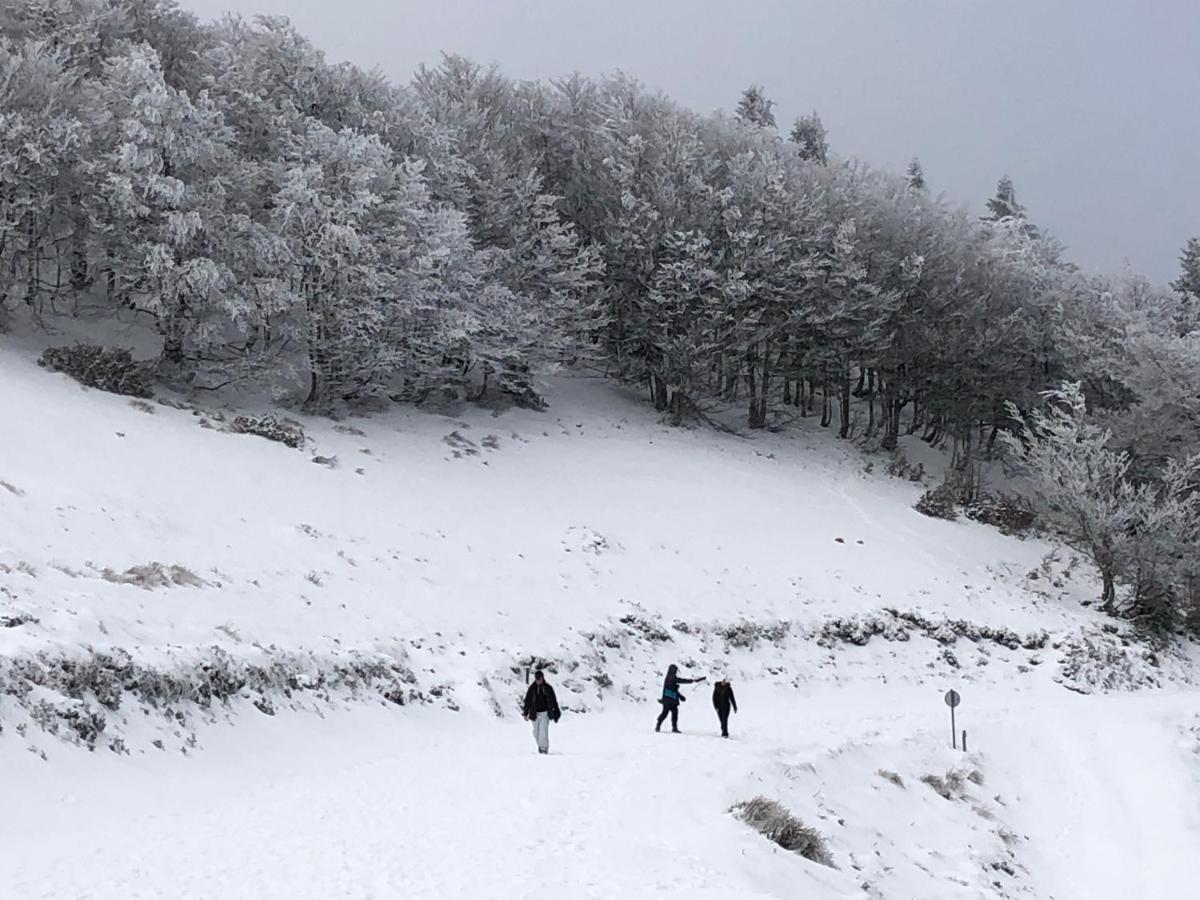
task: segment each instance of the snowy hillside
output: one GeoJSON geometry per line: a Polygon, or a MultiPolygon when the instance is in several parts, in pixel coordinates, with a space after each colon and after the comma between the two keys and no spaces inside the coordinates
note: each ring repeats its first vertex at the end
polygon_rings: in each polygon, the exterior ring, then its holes
{"type": "Polygon", "coordinates": [[[568,374],[550,382],[548,412],[466,410],[454,418],[404,410],[341,422],[299,419],[308,439],[300,449],[232,430],[235,417],[269,410],[134,400],[88,390],[37,367],[27,346],[4,338],[0,359],[0,756],[15,809],[0,825],[0,897],[566,896],[1183,898],[1200,877],[1200,700],[1187,650],[1148,651],[1080,602],[1097,594],[1087,567],[1049,544],[1007,538],[981,524],[928,520],[910,508],[923,488],[816,428],[751,438],[664,427],[644,403],[603,380],[568,374]],[[704,684],[691,691],[678,737],[650,729],[662,670],[674,661],[690,672],[731,677],[741,705],[730,742],[719,740],[704,684]],[[730,804],[761,794],[780,801],[827,839],[836,869],[783,852],[728,814],[730,804]],[[542,760],[517,712],[528,663],[544,662],[566,712],[542,760]],[[951,751],[943,691],[961,692],[970,754],[951,751]]]}

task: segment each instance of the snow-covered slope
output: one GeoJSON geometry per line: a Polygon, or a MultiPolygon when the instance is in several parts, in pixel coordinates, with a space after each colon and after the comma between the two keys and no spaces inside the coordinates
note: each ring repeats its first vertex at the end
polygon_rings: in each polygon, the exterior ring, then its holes
{"type": "Polygon", "coordinates": [[[1095,592],[1085,567],[1044,542],[1009,539],[977,523],[930,521],[910,509],[922,488],[815,429],[745,438],[663,427],[638,399],[599,379],[564,375],[551,383],[549,412],[467,410],[458,418],[403,411],[342,423],[302,419],[309,440],[301,450],[227,429],[239,410],[139,403],[89,390],[37,368],[23,345],[0,342],[0,744],[6,795],[24,813],[0,819],[0,897],[473,896],[1184,897],[1200,877],[1199,702],[1186,649],[1150,653],[1079,604],[1095,592]],[[731,742],[709,739],[715,724],[701,688],[684,707],[684,736],[654,735],[649,727],[662,668],[672,660],[695,672],[730,674],[742,705],[731,742]],[[778,799],[828,838],[836,870],[781,851],[727,814],[731,803],[758,794],[778,799]],[[568,714],[553,730],[554,755],[540,759],[514,709],[531,659],[545,661],[568,714]],[[951,751],[942,692],[960,690],[971,753],[951,751]]]}

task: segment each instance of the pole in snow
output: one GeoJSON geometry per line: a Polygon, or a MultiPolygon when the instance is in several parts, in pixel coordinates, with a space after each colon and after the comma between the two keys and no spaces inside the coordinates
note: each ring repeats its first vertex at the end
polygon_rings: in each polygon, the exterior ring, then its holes
{"type": "MultiPolygon", "coordinates": [[[[952,689],[945,694],[944,699],[946,705],[950,708],[952,740],[952,747],[958,750],[957,737],[957,732],[955,718],[955,710],[961,701],[960,695],[952,689]]],[[[964,751],[965,749],[965,732],[964,734],[964,751]]]]}

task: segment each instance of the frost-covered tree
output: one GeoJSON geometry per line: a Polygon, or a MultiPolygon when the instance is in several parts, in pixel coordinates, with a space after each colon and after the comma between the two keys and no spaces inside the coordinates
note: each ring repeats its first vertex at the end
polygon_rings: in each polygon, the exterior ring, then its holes
{"type": "Polygon", "coordinates": [[[72,208],[71,197],[82,187],[77,168],[78,155],[83,151],[88,137],[72,101],[73,94],[72,75],[59,54],[41,40],[18,43],[0,35],[0,325],[12,303],[19,298],[39,312],[42,298],[53,297],[64,288],[62,250],[82,239],[86,226],[72,208]]]}
{"type": "Polygon", "coordinates": [[[926,189],[926,183],[921,163],[917,157],[913,157],[908,166],[906,173],[909,187],[913,190],[918,191],[922,191],[926,189]]]}
{"type": "Polygon", "coordinates": [[[818,113],[814,111],[808,115],[796,119],[790,133],[790,140],[798,147],[801,158],[822,164],[826,164],[828,159],[828,138],[826,129],[818,113]]]}
{"type": "Polygon", "coordinates": [[[809,280],[810,288],[816,295],[810,304],[807,324],[813,331],[809,359],[824,388],[826,403],[822,424],[830,423],[830,395],[837,396],[839,411],[839,437],[850,437],[851,421],[851,397],[854,365],[869,366],[878,359],[883,350],[884,326],[897,298],[870,281],[859,244],[856,223],[851,219],[840,224],[833,232],[827,249],[813,262],[813,273],[809,280]]]}
{"type": "Polygon", "coordinates": [[[205,348],[219,337],[220,319],[233,320],[239,311],[222,307],[234,293],[234,279],[224,259],[232,135],[215,105],[203,91],[195,100],[166,84],[156,51],[138,44],[126,55],[109,59],[96,86],[102,111],[92,122],[104,151],[90,167],[100,182],[93,215],[104,232],[110,286],[121,296],[154,314],[163,338],[162,360],[173,367],[182,365],[188,344],[205,348]]]}
{"type": "Polygon", "coordinates": [[[736,108],[736,117],[742,122],[762,128],[776,128],[776,122],[773,111],[774,103],[766,97],[765,88],[760,85],[754,84],[744,90],[736,108]]]}
{"type": "Polygon", "coordinates": [[[1022,232],[1035,239],[1041,236],[1038,227],[1028,221],[1025,208],[1017,199],[1014,185],[1010,177],[1004,174],[998,182],[995,195],[987,201],[988,214],[984,220],[997,223],[1019,222],[1022,232]]]}
{"type": "Polygon", "coordinates": [[[653,393],[659,410],[669,410],[675,423],[681,422],[695,411],[717,347],[715,320],[725,301],[721,273],[717,270],[709,240],[696,232],[677,232],[667,236],[648,298],[648,307],[653,317],[649,330],[657,336],[648,358],[653,393]]]}
{"type": "Polygon", "coordinates": [[[987,201],[988,218],[993,221],[999,221],[1009,218],[1023,219],[1026,211],[1016,198],[1015,188],[1011,179],[1008,175],[1004,175],[998,181],[995,195],[987,201]]]}
{"type": "Polygon", "coordinates": [[[456,348],[436,339],[431,349],[427,333],[444,325],[436,313],[441,298],[435,274],[456,248],[439,244],[446,231],[427,229],[432,211],[418,163],[394,164],[390,151],[375,137],[313,124],[291,149],[273,206],[273,229],[285,240],[289,258],[290,288],[298,300],[294,322],[297,338],[306,349],[309,406],[322,411],[379,392],[416,357],[439,351],[452,356],[456,348]]]}
{"type": "Polygon", "coordinates": [[[1200,328],[1200,237],[1193,237],[1188,240],[1180,256],[1180,274],[1171,284],[1172,289],[1180,295],[1181,300],[1180,309],[1177,315],[1177,324],[1180,332],[1185,334],[1200,328]]]}
{"type": "Polygon", "coordinates": [[[1129,453],[1133,481],[1160,484],[1166,467],[1200,447],[1200,381],[1194,371],[1196,242],[1189,242],[1175,295],[1130,276],[1084,276],[1066,263],[1061,245],[1029,224],[1008,180],[1000,184],[985,221],[974,220],[926,193],[916,160],[905,178],[854,164],[829,166],[826,131],[815,113],[798,121],[789,141],[779,140],[764,91],[747,90],[736,116],[695,114],[625,75],[525,83],[452,55],[401,86],[349,64],[332,64],[283,18],[229,18],[203,25],[171,0],[29,0],[0,8],[0,312],[46,318],[71,311],[152,322],[161,331],[164,370],[217,383],[243,377],[324,410],[372,398],[482,397],[499,391],[534,404],[540,363],[584,358],[646,389],[656,406],[677,421],[735,403],[753,428],[781,422],[788,408],[811,413],[821,392],[825,422],[849,436],[856,416],[890,449],[912,433],[969,465],[1012,427],[1004,402],[1033,411],[1043,391],[1066,379],[1081,382],[1116,451],[1129,453]]]}
{"type": "Polygon", "coordinates": [[[1152,493],[1149,487],[1135,485],[1129,477],[1131,461],[1128,455],[1108,448],[1111,432],[1090,422],[1080,384],[1070,382],[1045,394],[1046,405],[1023,416],[1014,405],[1009,410],[1021,428],[1015,433],[1003,436],[1014,457],[1026,466],[1045,516],[1070,546],[1084,554],[1096,565],[1102,580],[1102,602],[1105,612],[1116,612],[1116,588],[1123,560],[1130,551],[1134,527],[1143,518],[1152,493]]]}

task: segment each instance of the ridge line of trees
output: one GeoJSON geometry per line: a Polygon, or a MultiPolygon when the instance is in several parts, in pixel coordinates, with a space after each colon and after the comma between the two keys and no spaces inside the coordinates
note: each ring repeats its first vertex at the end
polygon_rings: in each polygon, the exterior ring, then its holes
{"type": "Polygon", "coordinates": [[[548,363],[589,361],[646,390],[656,408],[678,424],[739,403],[749,428],[771,428],[810,415],[845,439],[866,438],[891,451],[905,434],[948,447],[959,470],[1043,428],[1045,394],[1071,381],[1087,396],[1086,414],[1128,461],[1127,479],[1163,490],[1200,442],[1200,238],[1184,247],[1181,276],[1168,290],[1127,271],[1110,278],[1080,272],[1054,238],[1032,221],[1004,176],[979,219],[932,194],[919,159],[901,176],[836,156],[818,112],[801,117],[781,136],[764,87],[748,87],[732,114],[698,115],[623,75],[520,83],[455,55],[419,70],[407,86],[326,58],[283,18],[227,18],[205,25],[169,0],[26,0],[0,8],[0,324],[19,307],[44,322],[82,310],[97,318],[140,315],[160,334],[159,376],[199,384],[242,379],[274,388],[317,413],[386,400],[505,398],[537,405],[537,372],[548,363]]]}

